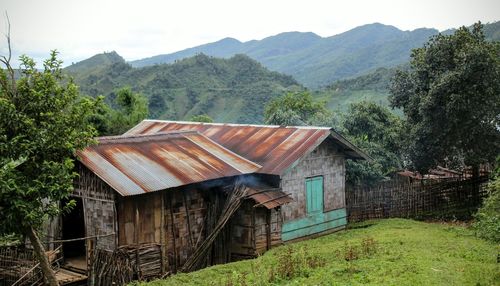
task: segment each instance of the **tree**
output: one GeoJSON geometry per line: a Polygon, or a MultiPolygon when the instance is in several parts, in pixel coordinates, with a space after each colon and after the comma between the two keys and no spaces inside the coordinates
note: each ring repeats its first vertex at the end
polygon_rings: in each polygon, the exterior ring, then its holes
{"type": "Polygon", "coordinates": [[[205,114],[200,114],[202,115],[198,115],[192,116],[189,120],[189,121],[196,122],[212,123],[213,121],[213,120],[210,116],[205,114]]]}
{"type": "Polygon", "coordinates": [[[149,111],[149,115],[154,118],[157,118],[163,112],[167,109],[167,107],[164,99],[161,94],[155,93],[150,98],[148,106],[149,111]]]}
{"type": "Polygon", "coordinates": [[[342,131],[350,141],[370,155],[374,160],[370,162],[366,161],[359,162],[348,160],[346,167],[346,179],[350,184],[357,185],[371,185],[385,179],[387,175],[401,168],[402,164],[401,148],[403,140],[401,136],[402,120],[390,112],[387,108],[372,102],[363,102],[351,104],[344,118],[342,125],[342,131]]]}
{"type": "Polygon", "coordinates": [[[417,170],[424,173],[438,164],[444,164],[473,166],[476,171],[479,164],[493,161],[500,149],[500,79],[500,43],[485,41],[481,23],[476,23],[470,30],[464,26],[451,35],[435,35],[421,48],[413,50],[411,56],[410,69],[406,71],[398,71],[392,81],[390,89],[391,93],[390,100],[392,106],[402,108],[407,118],[405,129],[409,137],[406,151],[410,163],[417,170]]]}
{"type": "Polygon", "coordinates": [[[100,136],[101,135],[120,135],[134,126],[142,120],[146,118],[148,114],[148,101],[142,94],[134,93],[130,88],[126,87],[116,91],[116,95],[114,99],[114,108],[111,107],[104,102],[102,97],[98,97],[101,99],[93,115],[89,118],[89,122],[95,126],[100,136]]]}
{"type": "Polygon", "coordinates": [[[304,91],[302,92],[289,92],[282,96],[274,99],[269,102],[265,109],[264,115],[266,124],[270,124],[286,126],[317,125],[332,125],[333,117],[330,111],[326,107],[326,103],[321,101],[316,103],[309,92],[304,91]]]}
{"type": "Polygon", "coordinates": [[[61,61],[57,60],[54,50],[49,59],[44,62],[42,71],[37,70],[33,60],[25,56],[20,57],[21,66],[17,81],[8,58],[4,57],[2,61],[5,67],[0,69],[0,234],[14,233],[23,234],[29,238],[48,284],[57,286],[57,282],[45,255],[43,246],[37,232],[44,221],[71,207],[74,202],[60,207],[60,201],[68,197],[72,190],[75,176],[73,160],[75,151],[82,149],[93,142],[95,131],[87,119],[94,109],[96,102],[78,96],[78,88],[71,80],[64,77],[61,71],[61,61]]]}

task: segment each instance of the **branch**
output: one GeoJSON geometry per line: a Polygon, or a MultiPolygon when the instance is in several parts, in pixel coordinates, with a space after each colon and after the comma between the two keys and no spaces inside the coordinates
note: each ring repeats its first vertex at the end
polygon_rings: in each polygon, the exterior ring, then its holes
{"type": "Polygon", "coordinates": [[[8,57],[2,56],[0,58],[0,62],[4,64],[8,72],[11,82],[11,89],[9,89],[7,85],[8,83],[2,80],[0,84],[3,86],[5,91],[8,92],[10,91],[12,98],[16,94],[16,90],[15,73],[10,63],[12,55],[11,43],[10,32],[10,20],[7,12],[6,10],[5,15],[7,22],[7,34],[5,34],[6,40],[7,38],[8,52],[8,57]]]}
{"type": "Polygon", "coordinates": [[[10,62],[11,58],[11,48],[10,31],[10,20],[7,11],[5,11],[5,14],[7,22],[7,28],[8,30],[6,35],[5,35],[7,39],[8,49],[9,50],[7,62],[10,62]]]}

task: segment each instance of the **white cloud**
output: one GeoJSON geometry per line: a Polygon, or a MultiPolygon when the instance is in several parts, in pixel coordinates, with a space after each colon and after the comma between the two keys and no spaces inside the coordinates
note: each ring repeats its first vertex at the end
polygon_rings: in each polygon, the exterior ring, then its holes
{"type": "MultiPolygon", "coordinates": [[[[168,53],[227,37],[233,37],[243,41],[259,39],[285,31],[311,31],[323,36],[330,36],[364,24],[376,22],[393,25],[401,29],[408,30],[423,27],[430,27],[442,30],[463,25],[469,25],[477,21],[490,22],[500,20],[500,2],[495,0],[460,1],[444,0],[397,1],[393,0],[374,1],[366,0],[336,1],[320,0],[298,1],[268,0],[240,1],[236,0],[208,1],[181,0],[175,1],[148,0],[144,1],[130,0],[123,1],[95,0],[78,1],[74,0],[0,0],[1,7],[8,12],[11,20],[11,32],[13,45],[16,55],[24,53],[37,58],[55,48],[61,52],[61,57],[67,64],[84,59],[101,52],[115,50],[127,60],[137,59],[163,53],[168,53]]],[[[1,41],[0,52],[5,55],[7,42],[1,41]]],[[[6,31],[5,19],[0,25],[0,31],[6,31]]]]}

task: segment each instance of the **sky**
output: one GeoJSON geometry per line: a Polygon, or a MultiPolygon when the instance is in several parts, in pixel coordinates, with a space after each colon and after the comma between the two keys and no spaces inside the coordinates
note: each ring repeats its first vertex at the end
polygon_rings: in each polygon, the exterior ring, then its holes
{"type": "Polygon", "coordinates": [[[412,30],[424,27],[444,30],[472,24],[478,21],[485,23],[500,21],[500,0],[419,0],[415,1],[379,0],[327,0],[323,1],[317,0],[253,0],[249,1],[229,0],[115,0],[0,0],[0,33],[0,55],[8,55],[6,36],[8,31],[5,11],[9,15],[13,66],[18,65],[17,57],[24,53],[39,62],[48,57],[50,50],[57,49],[65,66],[103,52],[115,51],[128,61],[168,53],[230,37],[243,41],[263,38],[283,32],[293,31],[312,32],[324,37],[341,33],[361,25],[377,22],[394,26],[403,30],[412,30]]]}

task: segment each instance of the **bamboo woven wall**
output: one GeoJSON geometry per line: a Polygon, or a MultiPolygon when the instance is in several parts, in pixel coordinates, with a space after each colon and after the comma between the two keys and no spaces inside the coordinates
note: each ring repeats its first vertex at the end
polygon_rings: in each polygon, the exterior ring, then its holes
{"type": "Polygon", "coordinates": [[[370,188],[365,188],[361,187],[355,188],[350,187],[346,189],[346,202],[349,222],[363,221],[368,219],[397,217],[410,218],[460,218],[464,219],[470,217],[477,209],[486,193],[485,187],[489,177],[480,177],[476,179],[450,179],[438,181],[433,180],[406,182],[402,181],[389,181],[370,188]]]}
{"type": "Polygon", "coordinates": [[[117,232],[117,222],[115,204],[115,191],[101,179],[84,166],[78,163],[77,167],[79,175],[75,182],[75,188],[72,195],[82,198],[85,220],[85,233],[87,237],[94,236],[103,236],[97,239],[87,241],[87,248],[91,249],[95,247],[113,251],[116,247],[116,243],[117,239],[116,235],[109,235],[117,232]]]}
{"type": "Polygon", "coordinates": [[[165,214],[166,240],[166,247],[168,266],[168,271],[174,272],[180,267],[203,240],[205,236],[207,226],[205,221],[207,216],[207,208],[210,207],[210,202],[203,196],[203,192],[193,189],[191,190],[176,190],[167,193],[165,197],[165,214]]]}

